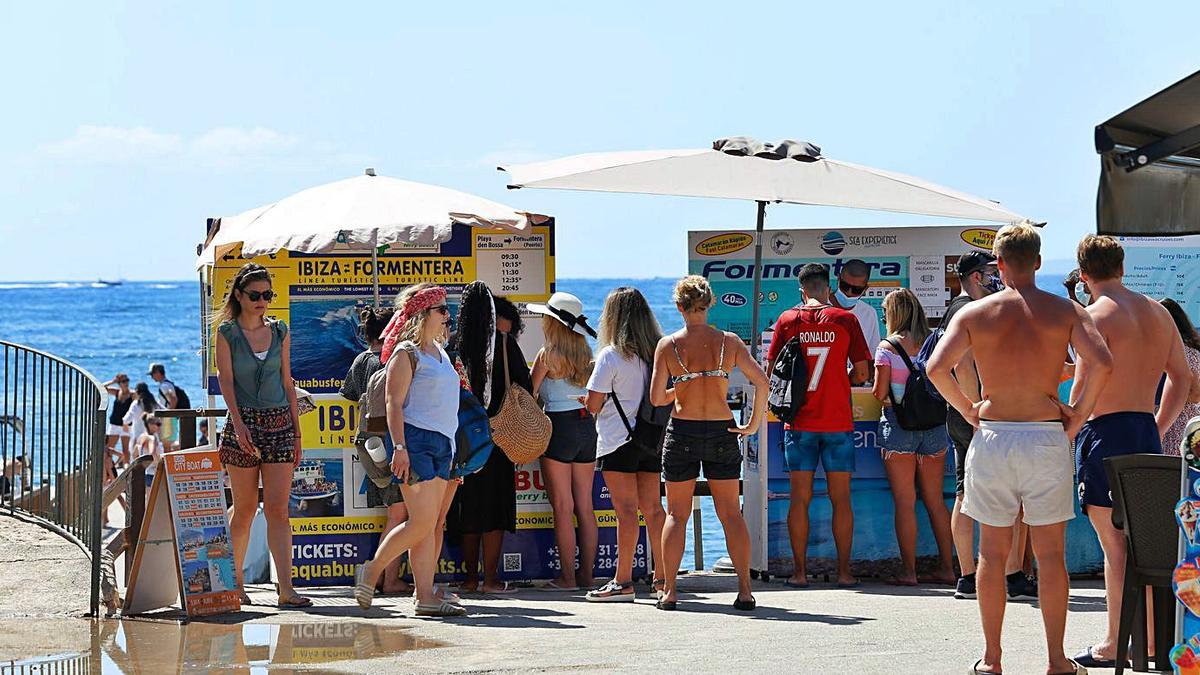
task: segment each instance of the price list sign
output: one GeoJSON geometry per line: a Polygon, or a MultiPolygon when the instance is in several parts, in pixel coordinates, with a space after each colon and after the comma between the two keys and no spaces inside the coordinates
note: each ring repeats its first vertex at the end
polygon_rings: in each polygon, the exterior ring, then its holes
{"type": "Polygon", "coordinates": [[[495,293],[516,301],[530,301],[543,299],[550,291],[547,281],[547,267],[549,235],[544,228],[534,228],[530,234],[493,233],[481,232],[475,234],[475,246],[478,277],[495,293]]]}
{"type": "Polygon", "coordinates": [[[236,581],[223,484],[223,471],[216,451],[184,451],[164,454],[163,466],[166,471],[185,609],[190,616],[211,614],[237,610],[240,606],[239,588],[236,581]]]}

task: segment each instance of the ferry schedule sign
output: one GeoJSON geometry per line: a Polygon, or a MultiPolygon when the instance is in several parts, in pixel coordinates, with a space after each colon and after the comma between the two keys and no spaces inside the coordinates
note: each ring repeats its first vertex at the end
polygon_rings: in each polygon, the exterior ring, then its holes
{"type": "Polygon", "coordinates": [[[223,485],[224,477],[217,451],[184,451],[165,454],[163,460],[173,525],[182,599],[188,616],[201,616],[235,611],[240,608],[240,597],[234,569],[234,561],[223,485]]]}
{"type": "Polygon", "coordinates": [[[240,588],[237,584],[224,491],[224,474],[216,450],[187,450],[164,454],[151,486],[130,574],[123,610],[124,615],[144,614],[180,602],[188,616],[204,616],[240,610],[240,588]]]}

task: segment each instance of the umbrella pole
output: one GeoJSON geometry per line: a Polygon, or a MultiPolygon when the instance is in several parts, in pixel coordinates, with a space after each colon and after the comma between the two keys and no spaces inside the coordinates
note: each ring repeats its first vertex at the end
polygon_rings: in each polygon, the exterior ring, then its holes
{"type": "Polygon", "coordinates": [[[764,228],[766,201],[757,201],[757,217],[755,239],[755,248],[752,305],[752,316],[750,336],[751,354],[756,361],[759,359],[760,344],[759,315],[762,269],[762,240],[764,228]]]}
{"type": "Polygon", "coordinates": [[[380,303],[379,279],[378,264],[378,246],[372,246],[372,261],[373,283],[373,294],[374,308],[378,310],[380,303]]]}

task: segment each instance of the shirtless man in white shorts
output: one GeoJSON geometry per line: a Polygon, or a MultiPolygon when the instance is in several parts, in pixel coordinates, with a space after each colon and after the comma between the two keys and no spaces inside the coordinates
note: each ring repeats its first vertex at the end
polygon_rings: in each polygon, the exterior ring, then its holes
{"type": "Polygon", "coordinates": [[[1074,517],[1074,484],[1070,441],[1092,411],[1112,367],[1111,356],[1089,315],[1079,305],[1036,288],[1035,271],[1040,265],[1040,237],[1035,229],[1025,224],[1006,226],[998,232],[993,249],[1006,289],[970,304],[955,315],[928,365],[928,377],[953,407],[977,429],[966,457],[963,512],[980,524],[981,535],[977,576],[978,599],[985,641],[985,654],[974,666],[975,673],[1001,673],[1001,636],[1006,601],[1005,570],[1014,524],[1022,507],[1039,567],[1039,597],[1048,649],[1048,673],[1087,672],[1066,656],[1063,648],[1069,589],[1064,550],[1066,522],[1074,517]],[[956,385],[950,370],[970,348],[983,386],[982,400],[974,405],[956,385]],[[1057,391],[1068,344],[1078,353],[1075,409],[1059,402],[1057,391]]]}

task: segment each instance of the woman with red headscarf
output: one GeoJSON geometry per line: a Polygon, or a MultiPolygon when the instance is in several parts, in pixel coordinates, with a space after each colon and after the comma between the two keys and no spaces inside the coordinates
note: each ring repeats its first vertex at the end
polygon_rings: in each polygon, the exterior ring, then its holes
{"type": "Polygon", "coordinates": [[[445,288],[419,283],[404,290],[397,299],[397,311],[384,332],[381,356],[386,372],[387,443],[392,471],[408,508],[408,519],[384,536],[373,558],[358,567],[354,595],[361,608],[370,608],[379,576],[389,563],[408,549],[414,578],[416,615],[433,617],[460,616],[467,611],[447,598],[438,598],[433,583],[438,545],[436,527],[450,477],[457,426],[460,378],[442,345],[447,341],[450,317],[445,288]]]}

